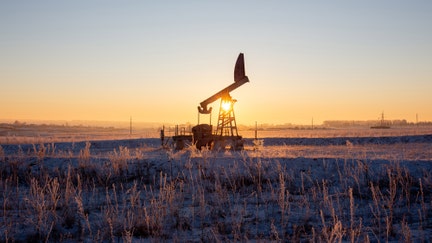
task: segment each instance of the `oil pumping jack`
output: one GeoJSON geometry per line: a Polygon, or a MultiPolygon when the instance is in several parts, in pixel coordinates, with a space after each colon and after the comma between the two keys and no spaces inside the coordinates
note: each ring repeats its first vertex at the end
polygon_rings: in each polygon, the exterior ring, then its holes
{"type": "Polygon", "coordinates": [[[245,73],[244,54],[240,53],[237,59],[234,70],[234,83],[221,90],[203,101],[202,101],[198,107],[198,124],[192,128],[192,136],[182,135],[173,136],[173,139],[176,145],[176,149],[182,149],[187,140],[191,140],[197,149],[202,149],[203,146],[213,150],[232,149],[230,150],[242,150],[244,147],[244,142],[242,138],[238,133],[234,110],[234,105],[237,100],[233,99],[230,94],[231,92],[249,81],[249,80],[245,73]],[[220,105],[216,130],[213,133],[213,127],[211,124],[211,118],[212,108],[208,105],[220,99],[220,105]],[[199,124],[200,118],[200,114],[210,115],[210,124],[199,124]]]}

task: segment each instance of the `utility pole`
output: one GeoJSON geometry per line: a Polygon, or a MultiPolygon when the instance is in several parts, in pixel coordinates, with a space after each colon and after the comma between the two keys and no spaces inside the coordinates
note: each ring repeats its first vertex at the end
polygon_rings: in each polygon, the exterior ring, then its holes
{"type": "Polygon", "coordinates": [[[257,120],[255,123],[255,140],[257,140],[257,120]]]}
{"type": "Polygon", "coordinates": [[[130,135],[132,135],[132,116],[130,116],[130,135]]]}

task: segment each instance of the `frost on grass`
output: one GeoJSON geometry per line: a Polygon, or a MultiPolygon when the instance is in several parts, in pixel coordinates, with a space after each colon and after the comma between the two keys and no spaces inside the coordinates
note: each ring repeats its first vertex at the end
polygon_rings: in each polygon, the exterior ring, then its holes
{"type": "Polygon", "coordinates": [[[29,145],[4,145],[0,147],[0,194],[2,210],[0,217],[0,238],[6,241],[64,241],[68,240],[91,241],[193,241],[214,241],[218,242],[255,240],[278,241],[349,241],[353,242],[382,241],[431,241],[432,220],[432,173],[431,140],[416,138],[415,143],[406,142],[392,143],[374,138],[374,143],[362,144],[354,139],[342,139],[340,144],[321,143],[303,140],[296,145],[283,140],[250,145],[244,152],[213,152],[206,150],[199,151],[191,147],[181,151],[165,150],[157,147],[157,140],[148,139],[29,145]]]}

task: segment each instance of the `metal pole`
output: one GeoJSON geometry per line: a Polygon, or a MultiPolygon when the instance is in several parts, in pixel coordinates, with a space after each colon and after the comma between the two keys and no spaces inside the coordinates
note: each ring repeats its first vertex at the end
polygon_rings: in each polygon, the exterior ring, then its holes
{"type": "Polygon", "coordinates": [[[255,123],[255,140],[257,140],[257,120],[255,123]]]}

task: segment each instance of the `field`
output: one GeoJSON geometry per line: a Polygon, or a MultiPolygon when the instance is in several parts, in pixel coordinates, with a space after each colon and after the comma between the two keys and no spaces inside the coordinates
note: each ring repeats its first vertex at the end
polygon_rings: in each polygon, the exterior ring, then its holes
{"type": "Polygon", "coordinates": [[[403,241],[432,242],[432,132],[429,128],[419,129],[391,129],[383,131],[364,130],[317,130],[260,132],[258,142],[247,131],[246,149],[241,152],[197,150],[192,147],[179,151],[161,147],[157,135],[128,137],[126,131],[123,137],[108,138],[99,136],[71,137],[41,136],[3,136],[0,148],[0,242],[35,242],[44,241],[67,242],[77,241],[94,242],[155,242],[166,241],[189,242],[266,241],[323,242],[398,242],[403,241]]]}

